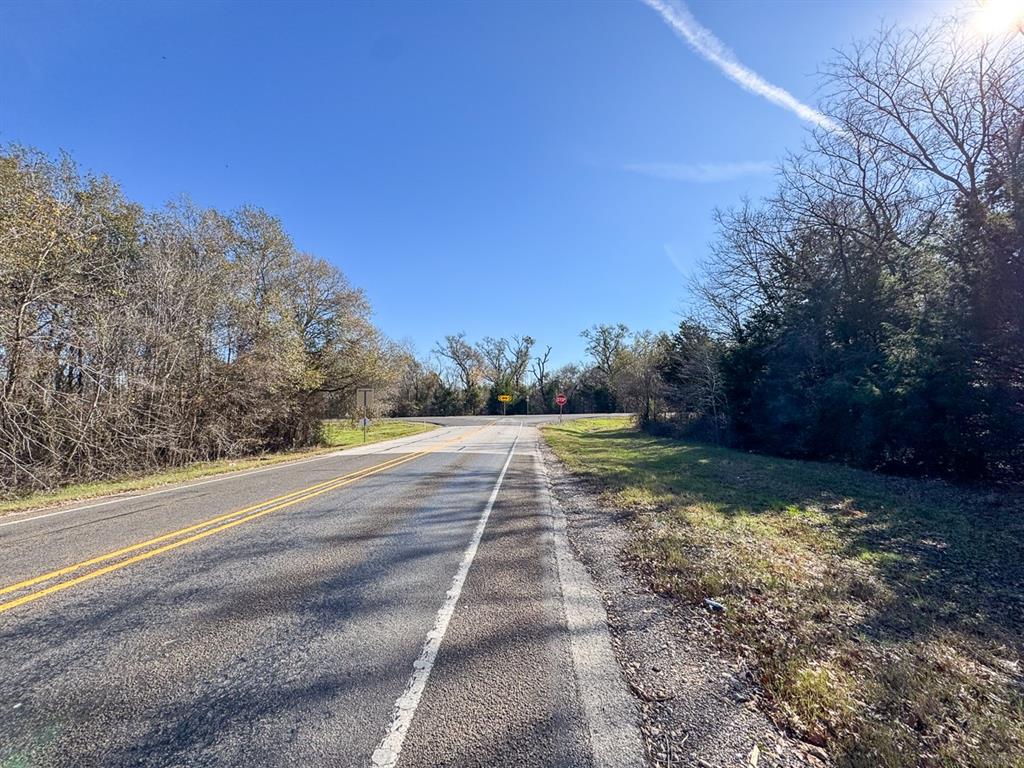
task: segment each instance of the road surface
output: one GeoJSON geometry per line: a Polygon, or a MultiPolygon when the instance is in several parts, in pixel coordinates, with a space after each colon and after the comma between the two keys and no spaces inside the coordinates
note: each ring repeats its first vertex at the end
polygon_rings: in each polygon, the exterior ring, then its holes
{"type": "Polygon", "coordinates": [[[537,417],[440,420],[447,425],[429,433],[279,466],[191,482],[180,486],[0,518],[0,766],[636,766],[642,762],[632,706],[610,652],[601,604],[567,548],[559,511],[551,506],[537,452],[537,417]]]}

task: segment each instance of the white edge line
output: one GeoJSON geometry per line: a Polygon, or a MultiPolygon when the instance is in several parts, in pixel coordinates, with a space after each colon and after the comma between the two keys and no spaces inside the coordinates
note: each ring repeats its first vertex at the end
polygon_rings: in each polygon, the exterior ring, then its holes
{"type": "MultiPolygon", "coordinates": [[[[223,481],[275,470],[285,469],[306,463],[322,460],[371,447],[367,445],[357,445],[309,458],[282,462],[269,467],[239,472],[228,470],[222,474],[209,479],[186,484],[177,484],[149,492],[136,494],[131,492],[91,504],[54,511],[30,517],[22,517],[0,523],[0,528],[30,522],[68,513],[82,511],[112,504],[135,500],[223,481]]],[[[354,455],[374,455],[395,446],[387,444],[408,438],[395,438],[375,445],[375,449],[384,450],[370,450],[354,455]]]]}
{"type": "Polygon", "coordinates": [[[568,521],[553,489],[551,475],[536,445],[534,455],[535,468],[544,481],[541,487],[552,520],[556,566],[568,631],[574,672],[589,735],[594,768],[641,768],[645,764],[636,700],[629,694],[622,669],[613,650],[605,606],[585,566],[573,553],[568,536],[568,521]]]}
{"type": "Polygon", "coordinates": [[[440,646],[459,599],[465,581],[481,541],[484,530],[516,448],[523,426],[521,421],[518,431],[482,514],[443,603],[437,614],[433,628],[428,633],[420,655],[413,665],[413,672],[404,693],[395,702],[393,718],[382,741],[372,754],[371,761],[372,768],[394,768],[400,756],[403,743],[430,675],[440,646]]]}

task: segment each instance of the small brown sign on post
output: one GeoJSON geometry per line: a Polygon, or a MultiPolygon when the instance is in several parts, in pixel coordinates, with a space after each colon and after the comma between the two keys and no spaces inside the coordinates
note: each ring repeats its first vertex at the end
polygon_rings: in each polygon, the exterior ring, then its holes
{"type": "Polygon", "coordinates": [[[367,429],[369,422],[369,413],[373,398],[373,389],[368,387],[361,387],[356,389],[356,400],[357,412],[361,412],[361,416],[363,431],[363,441],[365,444],[367,437],[367,429]]]}

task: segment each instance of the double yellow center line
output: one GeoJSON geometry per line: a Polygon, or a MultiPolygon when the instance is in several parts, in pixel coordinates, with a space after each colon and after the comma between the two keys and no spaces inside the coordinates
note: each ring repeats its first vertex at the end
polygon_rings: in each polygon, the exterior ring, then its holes
{"type": "Polygon", "coordinates": [[[417,459],[476,434],[486,427],[480,428],[445,441],[425,450],[402,456],[270,499],[248,507],[217,516],[165,534],[0,588],[0,595],[18,592],[85,570],[86,572],[69,579],[43,587],[0,603],[0,614],[4,612],[102,576],[225,531],[282,509],[287,508],[371,476],[417,459]],[[91,570],[86,570],[94,566],[102,566],[91,570]]]}

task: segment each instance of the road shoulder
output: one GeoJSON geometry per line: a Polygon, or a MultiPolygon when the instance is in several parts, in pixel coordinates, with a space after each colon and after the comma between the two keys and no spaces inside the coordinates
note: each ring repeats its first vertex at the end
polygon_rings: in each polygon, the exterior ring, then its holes
{"type": "Polygon", "coordinates": [[[544,506],[551,516],[555,558],[577,684],[590,738],[594,768],[618,768],[637,767],[645,764],[636,702],[629,694],[622,672],[616,660],[604,605],[582,561],[575,556],[569,541],[567,518],[553,490],[551,476],[547,469],[549,463],[540,453],[543,440],[539,439],[533,457],[538,473],[543,479],[541,491],[544,506]]]}
{"type": "Polygon", "coordinates": [[[602,503],[593,487],[566,469],[542,439],[539,451],[550,482],[553,502],[566,522],[567,540],[578,563],[582,563],[599,592],[611,634],[611,647],[639,713],[644,752],[649,765],[706,767],[749,766],[787,768],[827,765],[813,749],[781,732],[757,707],[757,689],[746,669],[715,649],[712,623],[703,610],[651,593],[629,566],[623,555],[631,537],[626,516],[602,503]]]}

